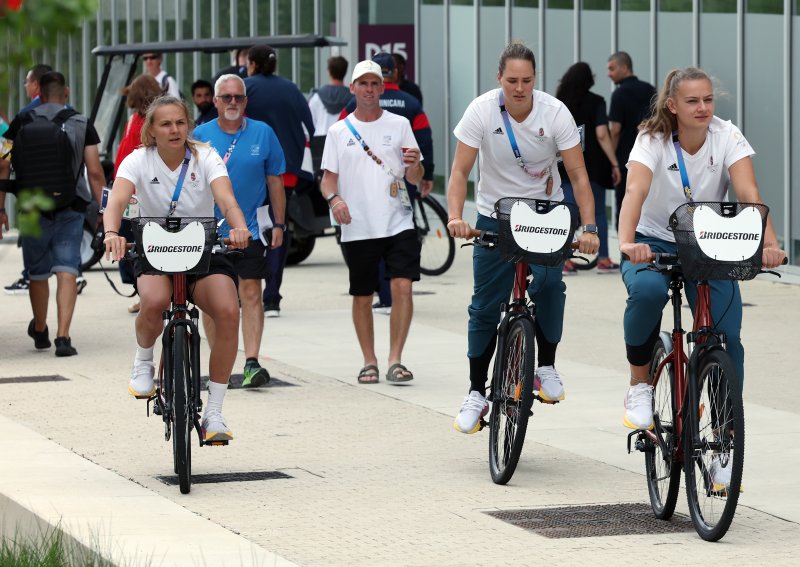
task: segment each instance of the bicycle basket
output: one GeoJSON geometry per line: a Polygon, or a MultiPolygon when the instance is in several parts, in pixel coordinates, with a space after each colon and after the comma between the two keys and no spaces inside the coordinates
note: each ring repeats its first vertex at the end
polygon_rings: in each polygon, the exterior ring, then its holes
{"type": "Polygon", "coordinates": [[[571,203],[555,201],[509,197],[498,200],[494,207],[498,222],[498,249],[504,260],[511,262],[523,261],[530,264],[546,266],[559,266],[571,256],[571,244],[578,225],[577,207],[571,203]]]}
{"type": "Polygon", "coordinates": [[[139,217],[131,220],[136,242],[136,250],[144,272],[148,274],[171,274],[175,273],[196,274],[208,273],[212,247],[216,239],[216,222],[214,218],[200,217],[196,218],[190,217],[181,218],[169,217],[139,217]]]}
{"type": "Polygon", "coordinates": [[[691,280],[749,280],[757,275],[762,265],[763,236],[769,209],[766,205],[753,203],[695,202],[682,204],[670,215],[669,228],[674,234],[684,275],[691,280]]]}

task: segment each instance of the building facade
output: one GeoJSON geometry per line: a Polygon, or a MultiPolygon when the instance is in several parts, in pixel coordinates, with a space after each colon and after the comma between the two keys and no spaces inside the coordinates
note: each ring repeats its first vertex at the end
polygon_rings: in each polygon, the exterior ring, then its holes
{"type": "MultiPolygon", "coordinates": [[[[791,111],[800,107],[800,68],[799,1],[777,0],[234,0],[100,0],[96,18],[86,22],[78,35],[60,38],[56,50],[36,56],[66,73],[71,84],[73,104],[82,111],[90,110],[103,63],[90,55],[94,46],[180,39],[314,33],[337,36],[349,42],[345,48],[281,50],[278,73],[295,81],[304,92],[326,81],[325,62],[331,54],[343,54],[352,64],[380,47],[406,52],[412,77],[423,89],[425,111],[432,122],[439,186],[445,186],[455,145],[452,130],[472,97],[497,86],[497,57],[510,38],[524,40],[537,57],[537,88],[553,94],[560,76],[574,61],[587,61],[597,75],[594,91],[609,99],[613,86],[605,75],[608,55],[620,49],[631,53],[635,74],[658,87],[669,69],[694,65],[704,68],[718,81],[717,114],[738,124],[757,152],[754,161],[759,184],[780,238],[795,266],[800,265],[800,191],[794,187],[800,179],[800,114],[791,111]]],[[[210,77],[229,62],[226,54],[196,54],[165,55],[164,67],[176,78],[186,94],[193,79],[210,77]]],[[[0,109],[11,115],[24,104],[23,72],[0,100],[0,109]]]]}

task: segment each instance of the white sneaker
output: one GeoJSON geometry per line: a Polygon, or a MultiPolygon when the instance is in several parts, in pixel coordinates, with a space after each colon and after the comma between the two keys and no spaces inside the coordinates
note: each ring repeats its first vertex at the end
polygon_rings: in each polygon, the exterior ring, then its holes
{"type": "Polygon", "coordinates": [[[488,413],[489,409],[489,405],[485,397],[479,392],[473,390],[465,398],[453,425],[454,429],[465,434],[472,434],[477,432],[480,428],[480,419],[488,413]]]}
{"type": "Polygon", "coordinates": [[[560,401],[565,399],[565,393],[562,381],[559,374],[552,365],[550,366],[541,366],[536,371],[535,380],[535,384],[538,384],[539,396],[544,400],[548,402],[560,401]]]}
{"type": "Polygon", "coordinates": [[[653,429],[653,387],[645,383],[641,383],[629,388],[625,400],[625,407],[626,409],[623,422],[626,427],[633,429],[653,429]]]}
{"type": "Polygon", "coordinates": [[[149,361],[134,361],[134,363],[127,392],[138,399],[146,399],[152,396],[156,390],[154,379],[155,369],[153,362],[149,361]]]}
{"type": "Polygon", "coordinates": [[[233,435],[224,418],[219,410],[211,409],[207,409],[202,420],[201,426],[205,443],[206,442],[228,441],[233,439],[233,435]]]}
{"type": "Polygon", "coordinates": [[[278,309],[270,309],[264,311],[264,316],[267,318],[276,318],[280,317],[280,310],[278,309]]]}
{"type": "Polygon", "coordinates": [[[722,460],[719,455],[713,455],[709,471],[709,472],[712,483],[712,492],[726,492],[730,486],[732,471],[732,467],[730,462],[723,464],[722,460]]]}

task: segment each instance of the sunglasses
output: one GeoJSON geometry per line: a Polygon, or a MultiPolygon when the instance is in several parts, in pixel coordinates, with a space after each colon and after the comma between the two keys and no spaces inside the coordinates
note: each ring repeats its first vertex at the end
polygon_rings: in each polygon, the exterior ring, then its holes
{"type": "Polygon", "coordinates": [[[230,103],[233,99],[237,103],[241,103],[245,101],[246,95],[239,94],[235,95],[226,94],[224,95],[219,95],[217,98],[221,100],[225,103],[230,103]]]}
{"type": "Polygon", "coordinates": [[[160,57],[159,56],[151,55],[145,55],[141,58],[146,61],[149,60],[153,60],[160,59],[160,57]]]}

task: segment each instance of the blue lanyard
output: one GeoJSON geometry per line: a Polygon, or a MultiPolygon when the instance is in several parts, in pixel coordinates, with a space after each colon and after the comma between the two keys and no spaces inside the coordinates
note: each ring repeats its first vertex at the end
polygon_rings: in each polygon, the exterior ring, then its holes
{"type": "Polygon", "coordinates": [[[375,163],[382,168],[382,170],[390,175],[394,178],[398,178],[391,169],[387,167],[383,160],[376,155],[370,148],[362,138],[352,124],[348,117],[344,117],[344,121],[348,128],[359,143],[361,144],[362,148],[375,163]]]}
{"type": "Polygon", "coordinates": [[[516,141],[513,129],[511,125],[507,110],[506,109],[504,101],[504,95],[501,89],[499,96],[499,102],[501,115],[506,128],[509,141],[517,163],[524,171],[524,163],[516,141]]]}
{"type": "Polygon", "coordinates": [[[174,215],[185,178],[191,157],[191,150],[187,147],[185,151],[185,155],[180,173],[170,205],[168,213],[170,217],[174,215]]]}
{"type": "Polygon", "coordinates": [[[246,119],[243,119],[242,125],[240,127],[237,131],[236,135],[222,159],[223,163],[227,165],[229,159],[234,150],[239,139],[243,132],[246,128],[246,119]]]}
{"type": "Polygon", "coordinates": [[[692,193],[681,149],[678,138],[678,134],[677,130],[672,133],[672,140],[676,151],[678,168],[680,173],[683,187],[683,191],[689,203],[693,203],[692,193]]]}

